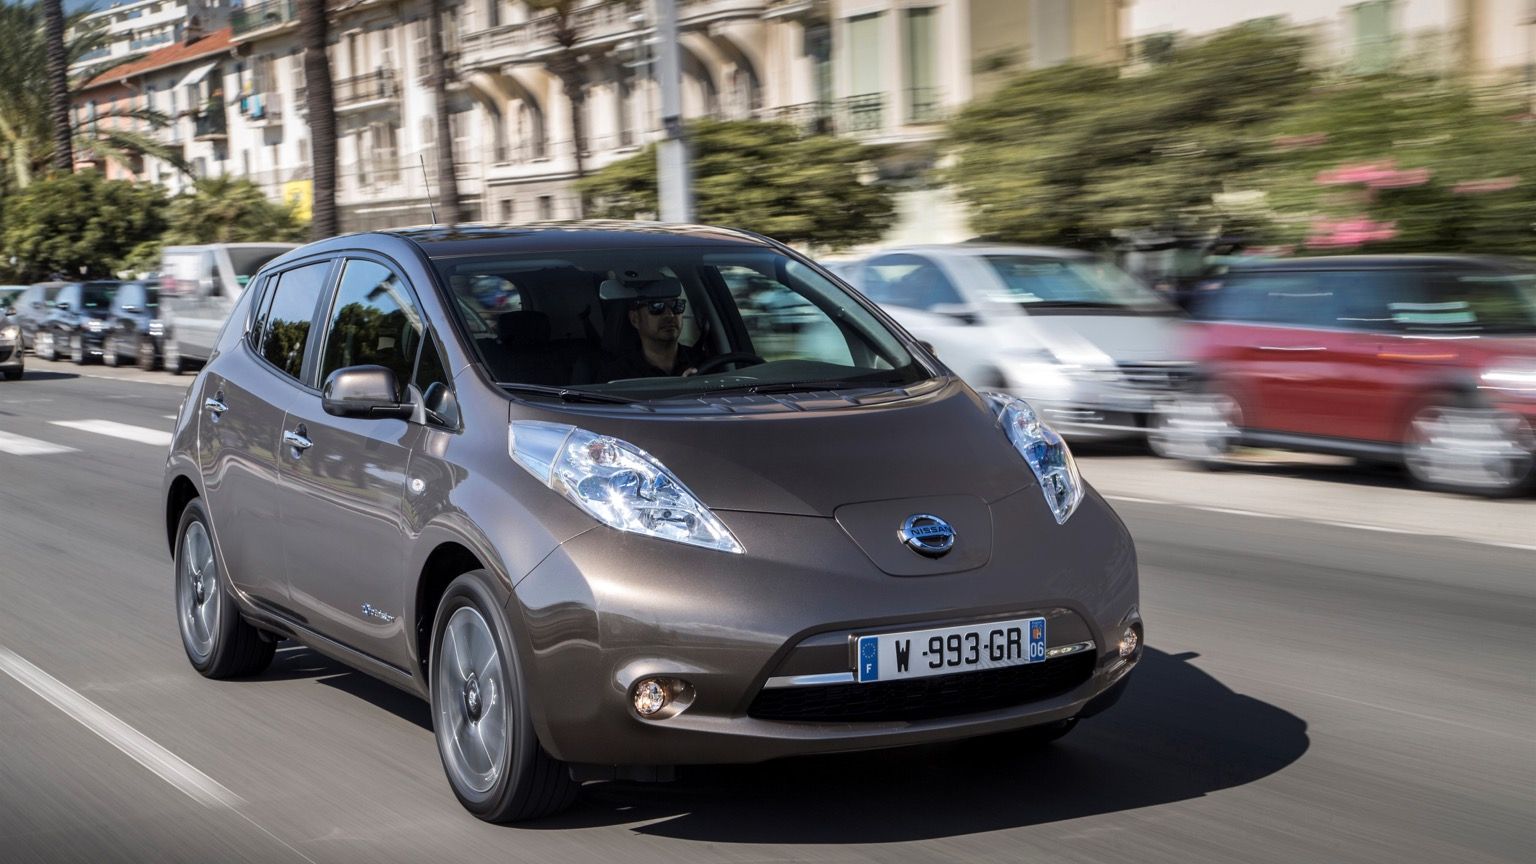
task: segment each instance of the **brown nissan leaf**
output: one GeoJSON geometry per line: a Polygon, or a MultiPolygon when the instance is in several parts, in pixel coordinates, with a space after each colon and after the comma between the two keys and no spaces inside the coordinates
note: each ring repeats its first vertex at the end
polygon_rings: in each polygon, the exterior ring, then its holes
{"type": "Polygon", "coordinates": [[[293,250],[265,266],[241,297],[179,415],[167,463],[164,504],[181,637],[192,666],[208,677],[252,675],[270,663],[276,642],[289,638],[430,701],[437,743],[452,791],[475,816],[496,822],[533,818],[566,807],[587,778],[665,779],[676,764],[744,762],[1007,733],[1016,746],[1048,742],[1117,700],[1142,652],[1136,555],[1125,526],[1079,475],[1068,447],[1022,400],[974,392],[868,301],[791,249],[755,234],[711,228],[590,223],[517,229],[437,228],[339,237],[293,250]],[[793,327],[753,317],[793,314],[793,327]]]}

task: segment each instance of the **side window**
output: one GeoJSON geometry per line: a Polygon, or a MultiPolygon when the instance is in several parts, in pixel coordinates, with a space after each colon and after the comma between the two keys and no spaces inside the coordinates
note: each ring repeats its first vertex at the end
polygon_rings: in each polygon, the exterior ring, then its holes
{"type": "Polygon", "coordinates": [[[1274,278],[1268,287],[1264,318],[1266,322],[1282,325],[1303,327],[1334,326],[1336,322],[1335,304],[1335,292],[1329,282],[1308,276],[1274,278]]]}
{"type": "Polygon", "coordinates": [[[960,304],[964,302],[956,288],[935,262],[921,256],[906,254],[897,254],[874,259],[864,267],[864,291],[869,298],[880,304],[927,310],[942,304],[960,304]]]}
{"type": "Polygon", "coordinates": [[[282,273],[270,291],[271,297],[261,332],[260,352],[268,361],[293,378],[300,379],[312,321],[331,262],[324,261],[295,268],[282,273]]]}
{"type": "Polygon", "coordinates": [[[360,365],[379,365],[393,370],[398,384],[397,399],[404,401],[406,385],[411,382],[423,331],[421,316],[400,278],[385,266],[365,259],[347,259],[328,324],[320,378],[322,382],[335,370],[360,365]]]}
{"type": "Polygon", "coordinates": [[[1360,271],[1344,271],[1332,274],[1337,296],[1337,326],[1356,330],[1379,331],[1399,329],[1395,324],[1396,314],[1394,310],[1402,305],[1422,302],[1424,295],[1424,274],[1418,271],[1406,270],[1364,270],[1360,271]]]}

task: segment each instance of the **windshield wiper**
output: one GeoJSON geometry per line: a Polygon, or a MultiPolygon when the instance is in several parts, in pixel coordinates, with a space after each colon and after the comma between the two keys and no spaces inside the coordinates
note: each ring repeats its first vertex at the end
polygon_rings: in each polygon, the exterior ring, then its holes
{"type": "Polygon", "coordinates": [[[559,399],[566,402],[578,402],[616,404],[632,404],[640,400],[620,396],[569,388],[532,384],[504,382],[498,382],[497,386],[514,393],[543,396],[559,399]]]}
{"type": "Polygon", "coordinates": [[[736,393],[763,394],[875,388],[886,388],[898,385],[887,382],[825,381],[812,381],[808,382],[772,382],[759,384],[739,385],[708,390],[696,395],[705,396],[736,393]]]}

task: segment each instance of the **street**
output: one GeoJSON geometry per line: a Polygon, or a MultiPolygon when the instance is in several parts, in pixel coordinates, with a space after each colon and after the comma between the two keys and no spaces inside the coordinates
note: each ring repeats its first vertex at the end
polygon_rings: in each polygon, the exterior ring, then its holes
{"type": "Polygon", "coordinates": [[[25,380],[0,384],[0,860],[8,861],[397,862],[472,860],[551,862],[827,861],[1361,862],[1526,861],[1536,846],[1536,687],[1530,660],[1536,636],[1536,500],[1487,501],[1414,491],[1399,474],[1284,458],[1215,473],[1195,471],[1127,448],[1080,447],[1082,475],[1113,502],[1137,539],[1149,652],[1123,701],[1044,752],[1011,752],[988,740],[902,751],[681,770],[675,784],[590,783],[570,812],[515,828],[483,824],[462,810],[445,782],[424,702],[286,642],[270,670],[256,679],[209,682],[190,669],[178,640],[160,486],[170,426],[190,377],[29,360],[25,380]]]}

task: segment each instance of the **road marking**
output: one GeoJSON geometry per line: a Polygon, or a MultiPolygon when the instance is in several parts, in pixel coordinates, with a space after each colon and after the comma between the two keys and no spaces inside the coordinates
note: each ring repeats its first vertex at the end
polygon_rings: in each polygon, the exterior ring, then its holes
{"type": "Polygon", "coordinates": [[[178,415],[174,414],[167,414],[161,415],[164,419],[173,420],[177,419],[178,415]]]}
{"type": "Polygon", "coordinates": [[[163,430],[118,423],[113,421],[92,419],[77,421],[50,421],[53,425],[163,447],[169,446],[173,438],[171,433],[163,430]]]}
{"type": "Polygon", "coordinates": [[[197,802],[207,807],[224,806],[234,809],[242,801],[237,795],[176,755],[9,649],[0,646],[0,669],[113,746],[197,802]]]}
{"type": "Polygon", "coordinates": [[[23,456],[56,454],[60,453],[75,452],[75,448],[5,432],[0,430],[0,452],[23,456]]]}

